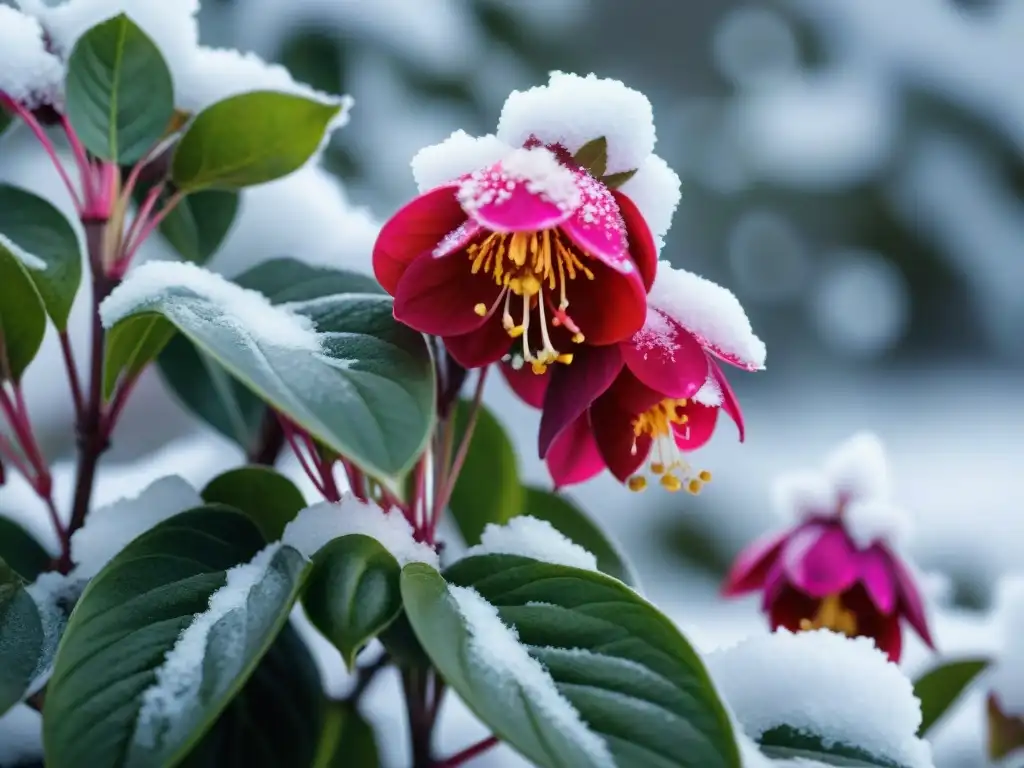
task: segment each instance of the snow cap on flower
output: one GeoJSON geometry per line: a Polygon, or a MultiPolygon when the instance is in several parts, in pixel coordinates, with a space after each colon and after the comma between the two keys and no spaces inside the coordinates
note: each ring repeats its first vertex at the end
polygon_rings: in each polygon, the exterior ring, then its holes
{"type": "Polygon", "coordinates": [[[0,93],[30,108],[54,101],[62,86],[64,71],[63,63],[46,48],[43,30],[37,19],[26,15],[11,7],[0,4],[0,93]]]}
{"type": "Polygon", "coordinates": [[[424,147],[413,157],[411,164],[413,175],[420,192],[426,192],[445,183],[483,168],[492,166],[511,153],[513,148],[492,134],[479,137],[474,137],[461,130],[457,130],[442,142],[424,147]]]}
{"type": "Polygon", "coordinates": [[[681,199],[681,180],[662,158],[656,155],[651,155],[640,164],[635,174],[619,188],[620,192],[631,198],[645,217],[660,250],[664,244],[664,239],[671,227],[672,221],[681,199]]]}

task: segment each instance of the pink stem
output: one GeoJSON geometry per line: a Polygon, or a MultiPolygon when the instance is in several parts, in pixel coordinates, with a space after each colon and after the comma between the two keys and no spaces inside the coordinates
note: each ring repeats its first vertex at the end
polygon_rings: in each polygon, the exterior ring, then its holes
{"type": "Polygon", "coordinates": [[[457,768],[462,765],[496,746],[499,742],[498,738],[492,735],[454,755],[451,757],[436,764],[436,768],[457,768]]]}
{"type": "Polygon", "coordinates": [[[127,403],[130,396],[141,376],[141,371],[125,379],[120,383],[112,401],[110,407],[102,421],[101,432],[104,438],[109,439],[113,432],[123,410],[127,403]]]}
{"type": "Polygon", "coordinates": [[[35,475],[20,457],[17,451],[4,434],[0,433],[0,454],[25,477],[34,488],[36,487],[35,475]]]}
{"type": "Polygon", "coordinates": [[[278,413],[278,418],[287,441],[305,473],[309,478],[318,492],[326,498],[327,494],[322,484],[319,474],[313,471],[298,443],[296,436],[296,432],[290,421],[282,415],[278,413]]]}
{"type": "Polygon", "coordinates": [[[78,372],[68,334],[64,330],[59,332],[59,337],[62,354],[67,372],[75,409],[76,415],[80,419],[84,409],[84,401],[78,372]]]}
{"type": "Polygon", "coordinates": [[[147,222],[143,223],[131,242],[126,244],[122,259],[124,271],[138,249],[184,197],[184,193],[179,191],[174,193],[167,201],[163,208],[147,222]]]}
{"type": "Polygon", "coordinates": [[[47,153],[66,187],[71,197],[77,213],[81,214],[83,207],[83,203],[69,175],[57,155],[55,147],[32,112],[17,102],[5,96],[0,93],[0,105],[13,112],[25,122],[47,153]]]}
{"type": "Polygon", "coordinates": [[[34,486],[41,496],[49,492],[50,482],[49,469],[43,460],[35,440],[28,420],[20,387],[15,383],[14,388],[17,403],[16,407],[4,389],[0,386],[0,406],[12,427],[26,457],[36,474],[34,486]]]}
{"type": "Polygon", "coordinates": [[[91,166],[85,149],[73,128],[66,114],[61,114],[60,118],[62,127],[66,135],[80,173],[81,181],[85,198],[85,207],[89,207],[89,203],[95,196],[94,182],[91,171],[91,166]]]}

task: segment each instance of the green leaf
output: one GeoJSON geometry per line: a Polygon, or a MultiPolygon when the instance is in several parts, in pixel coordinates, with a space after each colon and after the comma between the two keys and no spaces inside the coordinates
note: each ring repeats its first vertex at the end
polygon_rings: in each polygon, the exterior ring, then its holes
{"type": "Polygon", "coordinates": [[[605,176],[607,165],[608,146],[606,137],[602,136],[585,143],[575,154],[573,159],[589,172],[595,178],[599,179],[605,176]]]}
{"type": "MultiPolygon", "coordinates": [[[[486,407],[481,405],[467,456],[449,503],[450,511],[465,542],[470,545],[477,544],[487,523],[503,524],[520,512],[523,503],[516,453],[502,425],[486,407]]],[[[462,399],[455,410],[455,446],[460,445],[467,423],[470,403],[462,399]]]]}
{"type": "Polygon", "coordinates": [[[603,176],[600,180],[604,185],[610,189],[616,189],[620,187],[632,178],[638,170],[634,169],[603,176]]]}
{"type": "Polygon", "coordinates": [[[2,137],[14,122],[14,117],[0,106],[0,137],[2,137]]]}
{"type": "Polygon", "coordinates": [[[337,647],[350,671],[354,668],[355,658],[362,647],[390,625],[401,611],[400,568],[395,558],[374,538],[359,534],[352,534],[333,539],[316,553],[302,602],[310,621],[337,647]]]}
{"type": "Polygon", "coordinates": [[[105,399],[109,399],[113,393],[119,379],[133,377],[140,373],[151,361],[157,357],[176,333],[174,326],[164,318],[158,315],[146,315],[131,318],[117,325],[107,334],[104,355],[104,366],[103,389],[105,399]]]}
{"type": "Polygon", "coordinates": [[[237,284],[263,294],[275,304],[309,300],[337,294],[354,293],[372,293],[384,295],[382,287],[370,276],[341,269],[318,267],[285,256],[263,262],[233,279],[237,284]]]}
{"type": "Polygon", "coordinates": [[[315,662],[298,632],[290,624],[285,626],[246,684],[218,719],[214,727],[182,764],[182,768],[280,768],[284,766],[311,767],[317,751],[324,717],[325,704],[320,674],[315,662]]]}
{"type": "Polygon", "coordinates": [[[52,557],[35,538],[20,525],[9,518],[0,516],[0,559],[27,581],[32,581],[42,572],[49,568],[52,557]]]}
{"type": "Polygon", "coordinates": [[[160,224],[160,233],[184,260],[203,265],[219,249],[235,220],[239,206],[239,193],[226,190],[201,190],[185,196],[160,224]]]}
{"type": "Polygon", "coordinates": [[[260,465],[252,465],[232,469],[212,479],[201,492],[202,499],[209,503],[220,503],[234,508],[247,514],[258,526],[268,542],[281,540],[285,527],[306,505],[303,495],[291,481],[272,468],[260,465]]]}
{"type": "Polygon", "coordinates": [[[121,320],[155,313],[166,317],[199,348],[276,409],[307,430],[325,446],[347,457],[369,474],[398,487],[403,476],[418,459],[433,429],[435,410],[435,385],[432,362],[423,336],[395,321],[390,298],[365,294],[337,295],[290,304],[290,309],[311,318],[319,333],[322,351],[268,344],[241,327],[226,308],[184,286],[167,286],[142,298],[121,320]]]}
{"type": "Polygon", "coordinates": [[[132,541],[89,584],[72,614],[56,659],[47,694],[43,739],[49,768],[143,768],[174,765],[192,750],[245,684],[282,629],[301,588],[309,564],[297,551],[285,546],[254,557],[265,547],[260,531],[245,515],[225,507],[206,506],[178,514],[132,541]],[[213,615],[207,636],[193,632],[197,664],[164,673],[165,698],[146,693],[160,682],[158,672],[183,633],[208,609],[213,595],[230,581],[229,569],[248,562],[251,568],[235,578],[236,606],[213,615]],[[238,592],[251,582],[246,598],[238,592]]]}
{"type": "Polygon", "coordinates": [[[143,157],[161,138],[174,113],[174,95],[171,74],[158,48],[148,36],[123,13],[92,28],[80,37],[69,57],[66,81],[66,112],[71,123],[85,147],[97,157],[124,165],[132,165],[143,157]]]}
{"type": "Polygon", "coordinates": [[[0,559],[0,661],[0,715],[20,701],[34,677],[44,640],[42,624],[34,601],[27,592],[19,575],[0,559]]]}
{"type": "MultiPolygon", "coordinates": [[[[730,721],[699,656],[669,620],[625,585],[602,574],[510,556],[487,555],[464,559],[445,571],[449,582],[472,588],[498,609],[504,624],[515,627],[524,646],[549,672],[562,696],[576,708],[585,724],[605,741],[617,764],[634,768],[740,768],[740,758],[730,721]]],[[[528,684],[519,684],[474,661],[466,624],[441,575],[423,564],[410,564],[402,570],[402,590],[405,612],[438,670],[477,716],[501,738],[542,768],[595,765],[595,761],[548,716],[528,684]]]]}
{"type": "Polygon", "coordinates": [[[46,313],[41,299],[21,260],[0,242],[0,384],[9,377],[17,382],[38,351],[44,337],[46,328],[46,313]]]}
{"type": "MultiPolygon", "coordinates": [[[[186,337],[174,335],[157,358],[157,366],[165,382],[187,409],[226,437],[234,441],[248,453],[258,441],[261,423],[267,410],[263,401],[247,387],[230,375],[224,367],[208,354],[199,350],[186,337]]],[[[161,322],[167,322],[160,316],[147,316],[160,318],[161,322]]]]}
{"type": "Polygon", "coordinates": [[[528,515],[549,522],[555,529],[596,556],[599,570],[634,587],[639,583],[636,573],[616,544],[598,526],[587,514],[566,497],[533,487],[524,487],[521,515],[528,515]]]}
{"type": "Polygon", "coordinates": [[[376,738],[372,728],[352,705],[343,702],[332,702],[326,714],[317,757],[313,763],[313,768],[379,768],[380,762],[376,738]]]}
{"type": "Polygon", "coordinates": [[[58,330],[65,330],[73,302],[81,281],[82,259],[78,237],[65,216],[48,201],[28,191],[12,186],[0,184],[0,233],[23,252],[39,260],[41,264],[39,269],[28,269],[28,275],[35,284],[47,311],[58,330]]]}
{"type": "Polygon", "coordinates": [[[188,192],[206,188],[235,189],[268,182],[296,171],[316,152],[332,119],[339,113],[341,106],[287,93],[268,91],[257,91],[237,95],[216,103],[199,113],[185,132],[176,149],[172,164],[171,179],[179,189],[188,192]]]}
{"type": "Polygon", "coordinates": [[[852,745],[823,740],[821,737],[796,730],[787,726],[781,726],[767,731],[757,740],[763,754],[774,759],[785,760],[794,760],[801,759],[828,766],[838,766],[846,768],[908,768],[910,767],[884,757],[873,755],[868,750],[852,745]]]}
{"type": "Polygon", "coordinates": [[[916,680],[914,684],[914,694],[921,701],[922,721],[918,731],[918,736],[923,737],[958,699],[965,690],[991,663],[989,659],[963,659],[942,663],[931,669],[916,680]]]}

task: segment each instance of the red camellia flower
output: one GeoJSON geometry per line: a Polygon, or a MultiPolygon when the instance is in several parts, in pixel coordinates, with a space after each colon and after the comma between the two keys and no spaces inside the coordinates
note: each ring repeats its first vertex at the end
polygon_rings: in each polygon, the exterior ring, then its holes
{"type": "Polygon", "coordinates": [[[502,367],[511,386],[525,402],[543,409],[539,448],[557,487],[585,481],[606,467],[620,480],[639,492],[649,481],[639,470],[646,464],[648,474],[659,477],[662,486],[671,491],[686,489],[695,493],[711,478],[709,473],[692,469],[683,454],[701,447],[711,438],[721,409],[735,421],[743,440],[744,428],[741,408],[717,361],[722,360],[741,368],[754,371],[764,366],[764,346],[753,334],[742,308],[731,293],[717,285],[663,262],[650,295],[646,322],[640,330],[616,346],[582,349],[576,364],[567,369],[559,368],[540,378],[508,365],[502,367]]]}
{"type": "Polygon", "coordinates": [[[762,538],[740,554],[727,577],[723,591],[728,597],[761,590],[763,607],[772,628],[784,627],[792,631],[824,628],[851,636],[869,636],[894,662],[899,660],[902,648],[901,619],[905,619],[929,647],[933,645],[920,593],[910,572],[891,545],[905,519],[903,513],[888,501],[884,455],[879,441],[872,435],[860,434],[843,444],[828,458],[823,472],[804,472],[780,478],[776,491],[778,506],[800,520],[794,528],[762,538]]]}
{"type": "Polygon", "coordinates": [[[502,359],[517,339],[522,359],[538,374],[554,362],[571,363],[578,344],[610,345],[629,337],[644,324],[647,294],[656,270],[656,246],[645,220],[631,200],[593,177],[558,145],[542,146],[535,140],[506,154],[501,160],[428,191],[397,212],[382,228],[373,252],[374,270],[379,283],[395,297],[394,312],[398,320],[424,333],[443,337],[450,354],[465,367],[480,367],[502,359]]]}

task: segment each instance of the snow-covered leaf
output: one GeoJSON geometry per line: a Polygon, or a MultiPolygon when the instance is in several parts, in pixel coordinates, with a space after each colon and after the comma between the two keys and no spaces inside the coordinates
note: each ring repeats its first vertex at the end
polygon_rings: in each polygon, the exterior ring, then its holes
{"type": "MultiPolygon", "coordinates": [[[[451,514],[465,542],[470,545],[477,544],[487,523],[503,524],[521,511],[522,497],[516,453],[501,423],[486,407],[480,406],[468,453],[449,502],[451,514]]],[[[454,413],[455,423],[455,445],[458,446],[463,438],[467,424],[469,405],[467,401],[460,401],[454,413]]]]}
{"type": "Polygon", "coordinates": [[[73,302],[81,281],[82,260],[79,242],[76,233],[64,215],[47,200],[23,189],[7,185],[0,185],[0,236],[10,241],[24,256],[29,276],[35,284],[47,311],[59,331],[65,329],[73,302]]]}
{"type": "Polygon", "coordinates": [[[44,337],[46,328],[46,315],[43,303],[21,259],[0,241],[0,383],[9,377],[17,382],[38,351],[44,337]]]}
{"type": "Polygon", "coordinates": [[[135,539],[92,579],[73,612],[57,656],[48,689],[44,741],[48,765],[58,768],[86,765],[97,767],[176,765],[208,731],[249,678],[285,624],[310,564],[295,549],[277,544],[267,547],[256,525],[240,512],[219,506],[201,507],[176,515],[135,539]]]}
{"type": "Polygon", "coordinates": [[[332,702],[328,708],[321,737],[320,746],[315,764],[316,768],[380,768],[379,752],[374,731],[354,706],[345,702],[332,702]]]}
{"type": "Polygon", "coordinates": [[[293,482],[269,466],[251,465],[232,469],[211,480],[201,492],[202,499],[208,503],[225,504],[245,513],[254,521],[268,541],[280,540],[286,527],[306,505],[305,498],[293,482]]]}
{"type": "Polygon", "coordinates": [[[274,306],[264,295],[228,282],[209,272],[187,263],[151,262],[133,271],[102,305],[103,319],[108,328],[133,317],[157,314],[167,318],[202,351],[211,356],[228,372],[331,449],[353,461],[365,471],[398,487],[400,479],[414,463],[425,445],[434,422],[435,386],[430,355],[423,337],[395,321],[390,298],[368,294],[339,294],[274,306]]]}
{"type": "Polygon", "coordinates": [[[85,147],[97,157],[124,165],[132,165],[143,157],[163,135],[174,114],[174,87],[169,69],[158,47],[129,17],[122,13],[94,27],[79,38],[69,58],[66,82],[66,107],[68,118],[85,147]]]}
{"type": "Polygon", "coordinates": [[[961,695],[971,684],[991,663],[989,659],[961,659],[942,663],[930,669],[914,682],[914,693],[921,703],[922,721],[917,734],[923,737],[957,701],[961,695]]]}
{"type": "Polygon", "coordinates": [[[0,516],[0,558],[24,579],[31,581],[47,568],[52,558],[37,540],[20,525],[11,519],[0,516]]]}
{"type": "Polygon", "coordinates": [[[599,573],[508,555],[488,555],[466,558],[448,569],[444,577],[425,565],[408,565],[402,572],[403,602],[416,634],[447,682],[486,725],[539,767],[594,766],[737,768],[741,761],[729,718],[698,655],[670,621],[621,582],[599,573]]]}
{"type": "Polygon", "coordinates": [[[873,755],[869,750],[826,739],[785,726],[781,726],[765,733],[759,738],[760,751],[767,757],[779,760],[808,761],[813,765],[835,766],[839,768],[908,768],[904,764],[881,756],[873,755]]]}
{"type": "Polygon", "coordinates": [[[20,701],[34,676],[43,643],[43,629],[35,603],[26,590],[20,576],[0,559],[0,715],[20,701]]]}
{"type": "Polygon", "coordinates": [[[172,165],[171,178],[179,189],[189,192],[207,188],[234,189],[268,182],[294,172],[307,162],[320,146],[330,123],[341,111],[341,103],[328,103],[292,94],[270,91],[256,91],[223,99],[200,112],[186,130],[176,149],[172,165]]]}
{"type": "Polygon", "coordinates": [[[381,543],[367,535],[353,534],[334,539],[317,552],[302,601],[309,619],[338,649],[349,668],[353,668],[356,655],[363,646],[391,624],[402,609],[400,589],[400,565],[381,543]]]}
{"type": "Polygon", "coordinates": [[[239,208],[239,196],[237,192],[226,190],[202,190],[186,196],[159,225],[160,233],[184,260],[203,265],[214,255],[230,231],[239,208]]]}

